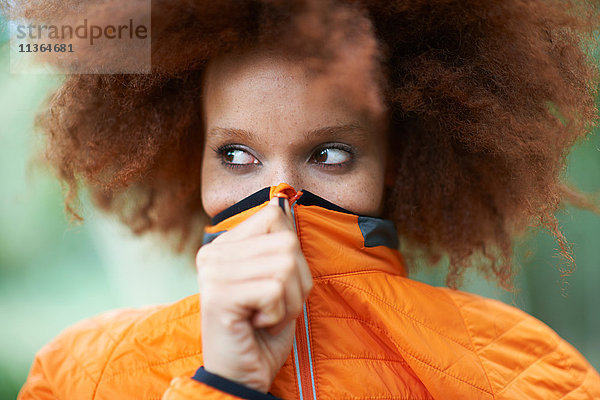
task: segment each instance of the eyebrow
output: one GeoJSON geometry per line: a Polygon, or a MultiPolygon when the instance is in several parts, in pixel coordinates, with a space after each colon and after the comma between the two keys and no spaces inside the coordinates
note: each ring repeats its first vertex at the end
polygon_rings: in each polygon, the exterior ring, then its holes
{"type": "MultiPolygon", "coordinates": [[[[341,125],[327,126],[314,129],[304,132],[305,139],[309,140],[321,137],[337,135],[335,136],[356,140],[360,142],[369,140],[369,136],[368,131],[358,124],[345,124],[341,125]]],[[[215,127],[209,131],[209,136],[214,138],[223,139],[238,138],[238,139],[257,142],[265,139],[259,138],[257,134],[251,131],[243,129],[235,128],[215,127]]]]}

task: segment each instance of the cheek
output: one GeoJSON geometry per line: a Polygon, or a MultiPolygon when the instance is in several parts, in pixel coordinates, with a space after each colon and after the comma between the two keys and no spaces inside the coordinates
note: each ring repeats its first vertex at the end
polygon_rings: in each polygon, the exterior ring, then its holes
{"type": "Polygon", "coordinates": [[[207,162],[203,162],[201,174],[201,199],[204,210],[209,217],[213,217],[220,212],[234,204],[243,198],[263,187],[257,184],[252,178],[243,178],[229,173],[223,169],[223,167],[218,160],[210,160],[207,162]]]}
{"type": "Polygon", "coordinates": [[[374,216],[379,216],[381,203],[382,204],[383,199],[384,179],[378,175],[373,174],[369,174],[369,177],[360,183],[355,192],[355,200],[359,214],[374,216]]]}
{"type": "Polygon", "coordinates": [[[217,175],[217,170],[213,160],[208,161],[206,157],[210,155],[204,153],[201,171],[201,192],[202,204],[205,211],[211,218],[218,213],[222,203],[224,202],[223,197],[224,193],[223,192],[227,190],[228,184],[219,179],[217,175]]]}
{"type": "Polygon", "coordinates": [[[383,200],[385,177],[385,171],[379,163],[376,163],[368,168],[358,177],[352,194],[351,194],[358,214],[374,216],[379,216],[383,200]]]}
{"type": "Polygon", "coordinates": [[[316,181],[311,185],[315,193],[344,208],[356,214],[372,216],[376,217],[380,215],[383,198],[384,181],[383,176],[377,169],[369,168],[363,168],[360,173],[350,176],[345,179],[338,179],[330,182],[316,181]]]}
{"type": "Polygon", "coordinates": [[[220,195],[218,192],[218,188],[214,188],[205,181],[202,184],[202,190],[201,188],[202,196],[202,204],[205,211],[208,216],[212,218],[218,213],[219,205],[221,203],[220,199],[220,195]]]}

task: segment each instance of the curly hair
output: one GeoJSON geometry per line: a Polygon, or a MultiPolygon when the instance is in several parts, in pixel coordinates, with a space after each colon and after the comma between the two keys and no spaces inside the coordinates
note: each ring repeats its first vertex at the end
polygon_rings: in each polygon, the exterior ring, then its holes
{"type": "MultiPolygon", "coordinates": [[[[565,196],[582,204],[582,196],[562,182],[567,153],[575,142],[587,136],[599,122],[597,104],[599,73],[590,53],[600,24],[599,0],[316,0],[224,0],[217,2],[194,0],[153,0],[151,17],[152,61],[151,74],[68,75],[62,86],[47,98],[47,107],[39,112],[36,125],[47,135],[46,159],[66,187],[65,209],[81,221],[76,205],[80,184],[88,189],[96,207],[119,216],[137,235],[151,230],[176,238],[175,250],[181,253],[188,243],[194,253],[201,244],[202,227],[209,221],[201,206],[200,173],[203,142],[201,106],[202,73],[209,59],[223,53],[255,49],[267,43],[301,57],[313,59],[316,70],[350,71],[349,75],[371,73],[381,89],[381,100],[389,111],[390,147],[394,183],[386,189],[385,217],[395,222],[403,243],[434,264],[446,255],[450,262],[447,284],[456,288],[465,269],[475,266],[508,288],[514,275],[512,250],[515,238],[531,226],[544,226],[554,234],[568,266],[560,271],[567,275],[575,263],[554,215],[565,196]],[[362,65],[335,62],[357,49],[362,65]]],[[[51,1],[10,5],[27,18],[44,20],[75,1],[51,1]]]]}

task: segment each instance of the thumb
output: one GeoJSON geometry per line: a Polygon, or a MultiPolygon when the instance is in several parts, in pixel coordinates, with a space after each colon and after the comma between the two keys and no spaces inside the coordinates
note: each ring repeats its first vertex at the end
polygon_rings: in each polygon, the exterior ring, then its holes
{"type": "Polygon", "coordinates": [[[273,225],[271,231],[273,232],[285,229],[295,230],[294,225],[294,218],[291,211],[289,200],[286,196],[279,196],[275,195],[269,202],[268,206],[272,206],[276,204],[282,211],[285,217],[285,222],[282,226],[282,221],[276,221],[273,225]]]}

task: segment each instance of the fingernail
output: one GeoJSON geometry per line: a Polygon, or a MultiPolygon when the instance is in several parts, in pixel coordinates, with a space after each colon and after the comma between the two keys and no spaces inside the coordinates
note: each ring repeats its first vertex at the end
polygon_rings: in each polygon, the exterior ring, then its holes
{"type": "Polygon", "coordinates": [[[285,199],[284,204],[285,202],[285,211],[287,215],[288,213],[288,216],[291,212],[290,205],[290,203],[288,199],[285,199]]]}
{"type": "Polygon", "coordinates": [[[283,211],[287,216],[288,212],[288,207],[290,207],[285,205],[289,202],[288,201],[287,198],[280,198],[279,200],[279,204],[283,211]]]}
{"type": "Polygon", "coordinates": [[[285,202],[286,204],[287,200],[285,197],[279,197],[275,196],[269,201],[269,205],[276,205],[280,207],[287,216],[288,212],[286,209],[285,202]]]}

